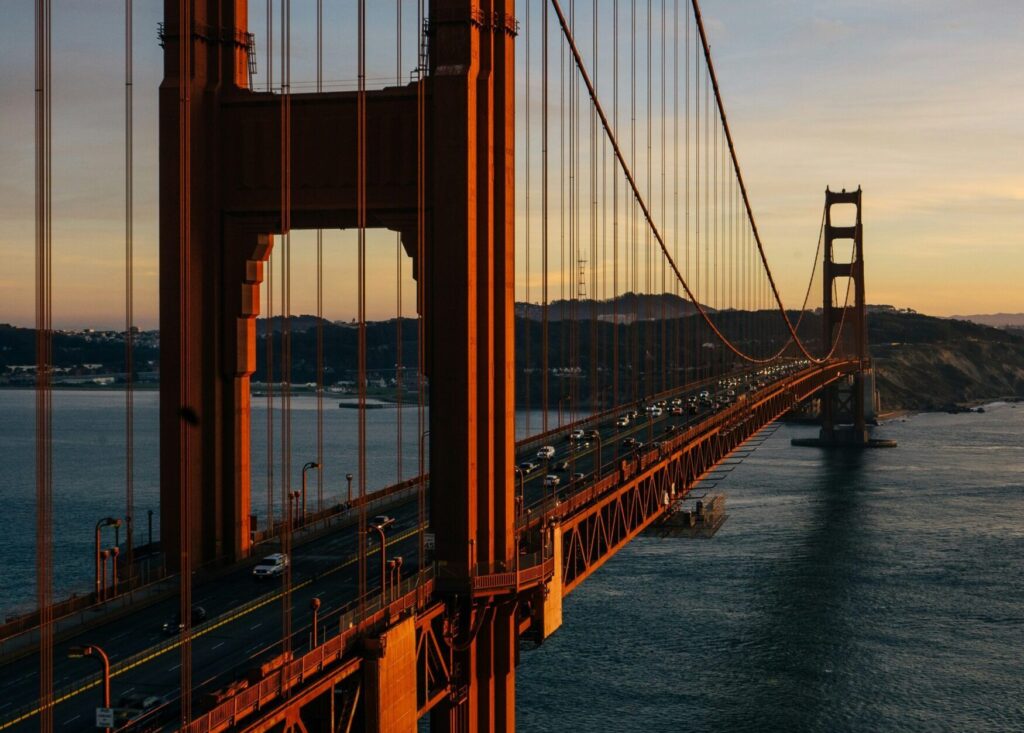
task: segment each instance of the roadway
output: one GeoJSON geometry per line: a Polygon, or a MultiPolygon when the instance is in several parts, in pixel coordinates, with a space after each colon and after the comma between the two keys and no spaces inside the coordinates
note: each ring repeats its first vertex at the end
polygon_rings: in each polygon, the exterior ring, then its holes
{"type": "MultiPolygon", "coordinates": [[[[112,663],[112,702],[116,708],[122,695],[139,692],[159,698],[164,720],[177,714],[177,691],[180,684],[181,644],[176,636],[168,637],[160,627],[178,611],[179,599],[174,596],[109,623],[84,631],[56,645],[54,665],[54,729],[62,732],[94,728],[94,710],[101,700],[96,659],[68,659],[68,650],[73,645],[96,644],[106,651],[112,663]]],[[[697,409],[688,408],[688,400],[707,388],[713,395],[731,387],[695,385],[665,396],[661,414],[650,414],[639,404],[556,429],[544,443],[533,437],[519,443],[516,478],[523,496],[524,512],[540,504],[556,490],[562,498],[584,487],[638,449],[630,441],[642,441],[645,447],[707,417],[715,405],[698,403],[697,409]],[[549,459],[537,458],[538,449],[546,443],[555,451],[549,459]],[[625,426],[616,425],[616,421],[632,410],[639,414],[625,426]],[[587,436],[578,442],[568,439],[573,429],[583,429],[587,436]],[[558,487],[545,486],[545,476],[558,476],[558,487]],[[672,414],[672,407],[682,407],[683,414],[672,414]],[[588,437],[595,430],[599,438],[588,437]]],[[[202,696],[244,676],[247,671],[282,652],[283,585],[279,580],[257,581],[246,566],[193,589],[193,603],[202,606],[209,616],[193,629],[191,648],[194,713],[203,709],[202,696]]],[[[308,648],[312,614],[309,602],[315,597],[320,599],[320,627],[336,629],[338,614],[357,598],[357,527],[351,524],[294,548],[292,558],[292,648],[298,653],[308,648]]],[[[35,656],[0,667],[0,731],[36,730],[38,726],[38,664],[35,656]]],[[[396,520],[388,530],[388,557],[403,556],[403,577],[418,571],[418,507],[415,497],[400,500],[386,510],[396,520]]],[[[379,547],[372,532],[366,578],[371,591],[380,587],[379,547]]],[[[732,388],[738,395],[764,376],[749,371],[732,388]]]]}

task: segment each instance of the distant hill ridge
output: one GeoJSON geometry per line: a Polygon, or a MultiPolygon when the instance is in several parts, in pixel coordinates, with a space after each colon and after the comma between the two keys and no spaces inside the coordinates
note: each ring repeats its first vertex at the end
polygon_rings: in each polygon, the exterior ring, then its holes
{"type": "MultiPolygon", "coordinates": [[[[1024,395],[1024,335],[1010,328],[997,328],[964,320],[934,317],[877,307],[868,316],[869,338],[884,410],[941,410],[954,403],[1024,395]]],[[[662,303],[670,320],[675,312],[685,312],[689,334],[705,329],[689,301],[670,295],[626,298],[618,304],[596,301],[575,303],[577,318],[588,319],[590,314],[640,313],[640,321],[613,326],[610,318],[598,323],[598,328],[578,328],[579,353],[589,354],[589,337],[595,332],[605,345],[616,327],[622,343],[660,337],[661,329],[650,329],[643,321],[646,308],[652,318],[660,318],[662,303]]],[[[418,351],[416,320],[404,318],[366,324],[366,363],[368,372],[390,378],[395,372],[398,339],[402,342],[402,362],[406,369],[415,370],[418,351]]],[[[124,343],[116,339],[94,340],[85,332],[54,334],[54,363],[76,373],[121,373],[124,363],[124,343]]],[[[18,372],[35,364],[34,329],[0,324],[0,384],[31,386],[31,375],[18,372]]],[[[358,332],[351,322],[323,322],[325,376],[329,384],[352,377],[358,351],[358,332]]],[[[316,380],[317,341],[315,316],[303,315],[291,319],[292,381],[298,384],[316,380]]],[[[542,330],[534,319],[540,309],[536,305],[517,304],[517,345],[522,359],[530,352],[535,363],[542,350],[542,330]]],[[[548,338],[553,367],[564,366],[566,334],[571,324],[558,318],[568,317],[570,304],[563,302],[551,305],[548,338]]],[[[156,370],[159,356],[159,340],[152,331],[151,338],[137,342],[135,363],[139,369],[156,370]]],[[[743,337],[743,324],[777,322],[777,313],[767,312],[721,317],[723,327],[743,337]]],[[[524,404],[537,405],[541,379],[517,369],[517,398],[524,404]]],[[[820,315],[810,313],[801,327],[801,334],[814,349],[820,329],[820,315]]],[[[259,343],[255,381],[264,381],[266,324],[259,323],[256,330],[259,343]]],[[[620,351],[621,374],[628,374],[629,348],[620,351]]],[[[280,339],[281,318],[270,319],[275,341],[280,339]]],[[[709,332],[696,341],[714,341],[709,332]]]]}
{"type": "MultiPolygon", "coordinates": [[[[697,309],[691,300],[670,293],[658,294],[640,294],[628,292],[613,299],[601,300],[585,298],[570,300],[559,299],[549,302],[547,309],[548,321],[560,321],[574,318],[584,320],[596,317],[599,319],[625,321],[683,317],[695,314],[697,309]]],[[[515,306],[515,316],[535,321],[542,320],[544,310],[542,304],[517,302],[515,306]]],[[[717,312],[714,308],[704,305],[706,312],[717,312]]]]}
{"type": "Polygon", "coordinates": [[[968,321],[999,328],[1010,327],[1024,327],[1024,313],[996,313],[994,314],[960,315],[951,316],[954,319],[968,321]]]}

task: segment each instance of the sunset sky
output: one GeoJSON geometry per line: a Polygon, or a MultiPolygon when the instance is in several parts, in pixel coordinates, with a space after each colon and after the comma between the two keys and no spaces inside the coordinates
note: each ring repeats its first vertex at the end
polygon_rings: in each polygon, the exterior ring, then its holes
{"type": "MultiPolygon", "coordinates": [[[[788,303],[801,298],[814,248],[825,187],[863,187],[868,299],[937,315],[1024,311],[1024,4],[1017,0],[828,0],[704,0],[702,7],[739,157],[769,256],[788,303]]],[[[53,114],[55,326],[119,327],[123,322],[123,25],[121,0],[54,0],[53,114]]],[[[0,321],[29,326],[33,321],[33,3],[29,0],[5,0],[0,31],[0,252],[0,321]]],[[[161,50],[155,41],[160,2],[139,0],[135,4],[135,168],[136,322],[145,329],[156,326],[156,94],[161,72],[161,50]]],[[[354,233],[328,233],[326,316],[346,320],[356,315],[351,271],[354,233]]],[[[344,88],[352,55],[351,1],[325,0],[327,78],[344,88]]],[[[372,238],[370,318],[391,317],[396,312],[394,234],[376,232],[372,238]]],[[[377,87],[395,73],[393,2],[384,3],[371,31],[371,75],[377,87]]],[[[296,235],[296,279],[312,283],[311,234],[296,235]]],[[[312,46],[293,41],[295,82],[312,81],[312,46]]],[[[412,316],[413,290],[408,261],[402,259],[403,313],[412,316]]],[[[293,1],[295,37],[310,31],[307,3],[293,1]]],[[[411,70],[415,2],[404,3],[408,31],[404,67],[411,70]]],[[[313,311],[312,288],[296,287],[295,313],[313,311]]],[[[261,48],[264,22],[253,2],[253,29],[261,48]]]]}

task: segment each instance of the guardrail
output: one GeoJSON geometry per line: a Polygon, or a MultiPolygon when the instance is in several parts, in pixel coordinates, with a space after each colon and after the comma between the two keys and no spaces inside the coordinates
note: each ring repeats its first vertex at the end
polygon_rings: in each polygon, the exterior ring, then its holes
{"type": "MultiPolygon", "coordinates": [[[[285,663],[251,686],[241,690],[191,722],[186,730],[190,733],[217,733],[234,725],[240,720],[263,709],[292,689],[337,663],[341,663],[359,637],[370,630],[385,617],[400,614],[408,610],[423,607],[430,601],[433,593],[433,574],[431,570],[425,570],[399,584],[399,596],[383,604],[383,594],[378,591],[351,602],[339,610],[336,634],[305,654],[285,663]]],[[[355,672],[362,660],[355,656],[348,663],[355,672]]]]}

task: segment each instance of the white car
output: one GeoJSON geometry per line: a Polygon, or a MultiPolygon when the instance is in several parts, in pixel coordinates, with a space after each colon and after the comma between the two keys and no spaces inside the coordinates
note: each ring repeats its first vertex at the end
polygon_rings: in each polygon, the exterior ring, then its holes
{"type": "Polygon", "coordinates": [[[621,417],[617,419],[615,425],[618,427],[627,427],[630,423],[628,417],[621,417]]]}
{"type": "Polygon", "coordinates": [[[276,553],[264,557],[253,569],[253,576],[258,579],[278,576],[283,573],[288,564],[288,555],[280,553],[276,553]]]}
{"type": "Polygon", "coordinates": [[[581,429],[577,429],[572,431],[569,437],[570,441],[575,441],[583,439],[585,435],[584,431],[581,429]]]}
{"type": "Polygon", "coordinates": [[[549,460],[554,457],[555,453],[555,448],[549,445],[545,445],[539,449],[536,455],[537,458],[543,460],[549,460]]]}
{"type": "Polygon", "coordinates": [[[661,417],[663,413],[662,408],[656,406],[649,409],[650,417],[661,417]]]}
{"type": "Polygon", "coordinates": [[[549,488],[557,487],[560,483],[560,476],[550,474],[545,477],[544,482],[544,486],[549,488]]]}

